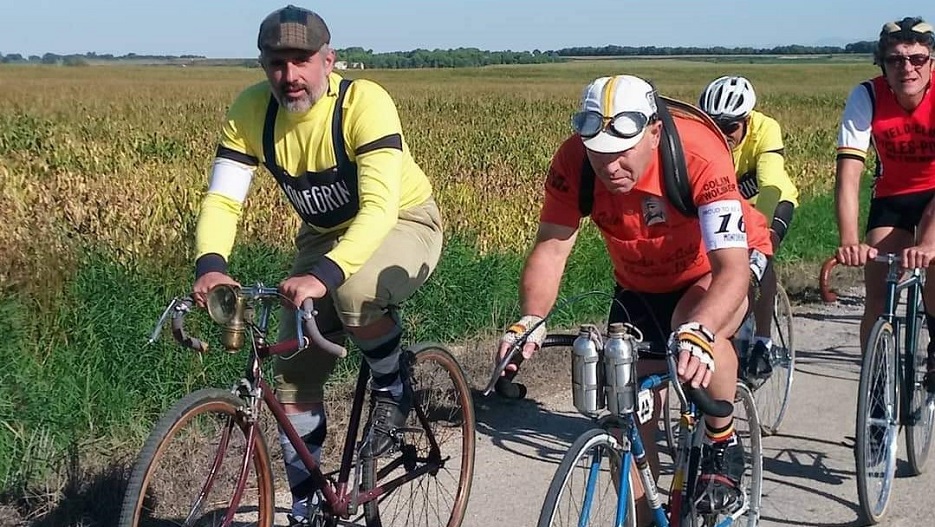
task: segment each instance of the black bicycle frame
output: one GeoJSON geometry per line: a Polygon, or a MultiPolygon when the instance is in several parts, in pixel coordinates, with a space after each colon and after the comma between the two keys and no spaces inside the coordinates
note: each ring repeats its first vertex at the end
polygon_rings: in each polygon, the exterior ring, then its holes
{"type": "MultiPolygon", "coordinates": [[[[906,383],[915,383],[914,359],[917,345],[917,330],[919,322],[919,313],[918,306],[921,293],[922,278],[921,269],[914,269],[909,277],[904,280],[900,281],[902,272],[895,258],[889,257],[887,261],[889,266],[886,282],[886,293],[883,317],[893,326],[896,348],[897,372],[902,374],[902,379],[897,380],[898,385],[905,387],[906,383]],[[895,313],[900,294],[903,290],[907,290],[906,316],[900,316],[895,313]],[[905,346],[903,353],[899,353],[899,337],[901,329],[905,333],[905,346]]],[[[912,385],[907,389],[900,389],[900,425],[912,424],[907,422],[911,411],[910,405],[913,389],[912,385]]]]}

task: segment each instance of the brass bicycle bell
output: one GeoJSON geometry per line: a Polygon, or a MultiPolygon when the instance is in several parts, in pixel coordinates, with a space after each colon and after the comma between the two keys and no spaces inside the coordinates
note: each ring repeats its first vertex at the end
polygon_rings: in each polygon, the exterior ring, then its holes
{"type": "Polygon", "coordinates": [[[244,319],[245,305],[243,298],[239,293],[239,287],[226,284],[213,287],[208,293],[206,302],[209,315],[215,322],[223,327],[221,334],[221,341],[227,351],[232,352],[239,350],[244,342],[245,323],[244,319]]]}

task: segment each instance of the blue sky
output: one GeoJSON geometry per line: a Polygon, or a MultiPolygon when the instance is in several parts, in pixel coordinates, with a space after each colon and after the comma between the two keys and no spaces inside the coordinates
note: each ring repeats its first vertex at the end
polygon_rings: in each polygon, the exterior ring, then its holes
{"type": "MultiPolygon", "coordinates": [[[[326,2],[294,3],[318,11],[331,29],[333,47],[360,46],[377,52],[429,48],[475,47],[491,50],[544,50],[578,46],[629,45],[686,46],[740,46],[769,47],[786,44],[842,45],[852,41],[874,39],[883,21],[919,15],[935,23],[935,2],[919,2],[908,11],[901,2],[826,0],[652,0],[639,3],[631,0],[457,0],[333,0],[326,2]]],[[[256,29],[264,16],[287,2],[260,0],[164,0],[141,2],[110,0],[1,0],[0,5],[0,53],[41,54],[47,52],[63,54],[91,52],[118,54],[193,54],[214,57],[256,57],[256,29]]]]}

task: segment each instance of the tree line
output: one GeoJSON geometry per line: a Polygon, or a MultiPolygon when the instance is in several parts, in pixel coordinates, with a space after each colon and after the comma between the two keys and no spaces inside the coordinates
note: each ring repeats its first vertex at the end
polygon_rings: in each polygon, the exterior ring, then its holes
{"type": "MultiPolygon", "coordinates": [[[[360,47],[337,49],[338,59],[350,63],[360,63],[366,68],[447,68],[474,67],[501,64],[534,64],[565,61],[572,57],[732,55],[805,55],[868,54],[873,52],[876,41],[860,41],[841,46],[819,46],[787,45],[768,48],[738,47],[687,47],[629,46],[573,47],[544,51],[492,51],[470,48],[401,51],[375,53],[371,50],[360,47]]],[[[52,53],[24,56],[18,53],[0,54],[0,63],[9,64],[23,63],[40,64],[86,65],[91,61],[140,61],[173,62],[185,61],[232,65],[258,66],[255,59],[208,59],[200,55],[143,55],[132,53],[124,55],[89,53],[62,55],[52,53]]]]}
{"type": "Polygon", "coordinates": [[[876,45],[876,41],[859,41],[842,46],[819,46],[785,45],[768,48],[738,47],[668,47],[646,46],[621,46],[611,45],[599,47],[578,47],[564,48],[554,52],[557,56],[566,57],[638,56],[697,55],[820,55],[843,54],[867,54],[872,53],[876,45]]]}
{"type": "Polygon", "coordinates": [[[203,59],[206,57],[199,55],[142,55],[134,53],[129,53],[124,55],[104,54],[99,54],[95,52],[89,52],[82,54],[70,54],[64,55],[53,53],[46,53],[42,55],[24,55],[17,53],[6,54],[0,53],[0,63],[7,64],[39,64],[54,65],[58,64],[71,65],[85,65],[92,61],[160,61],[185,60],[203,59]]]}

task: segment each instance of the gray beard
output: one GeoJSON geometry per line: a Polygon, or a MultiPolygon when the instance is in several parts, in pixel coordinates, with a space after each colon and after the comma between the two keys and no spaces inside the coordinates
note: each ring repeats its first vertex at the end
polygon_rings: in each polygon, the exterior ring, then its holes
{"type": "Polygon", "coordinates": [[[291,113],[306,113],[316,102],[322,98],[327,89],[327,77],[320,90],[313,91],[298,99],[294,100],[285,100],[284,96],[276,90],[274,90],[274,95],[281,106],[291,113]]]}

